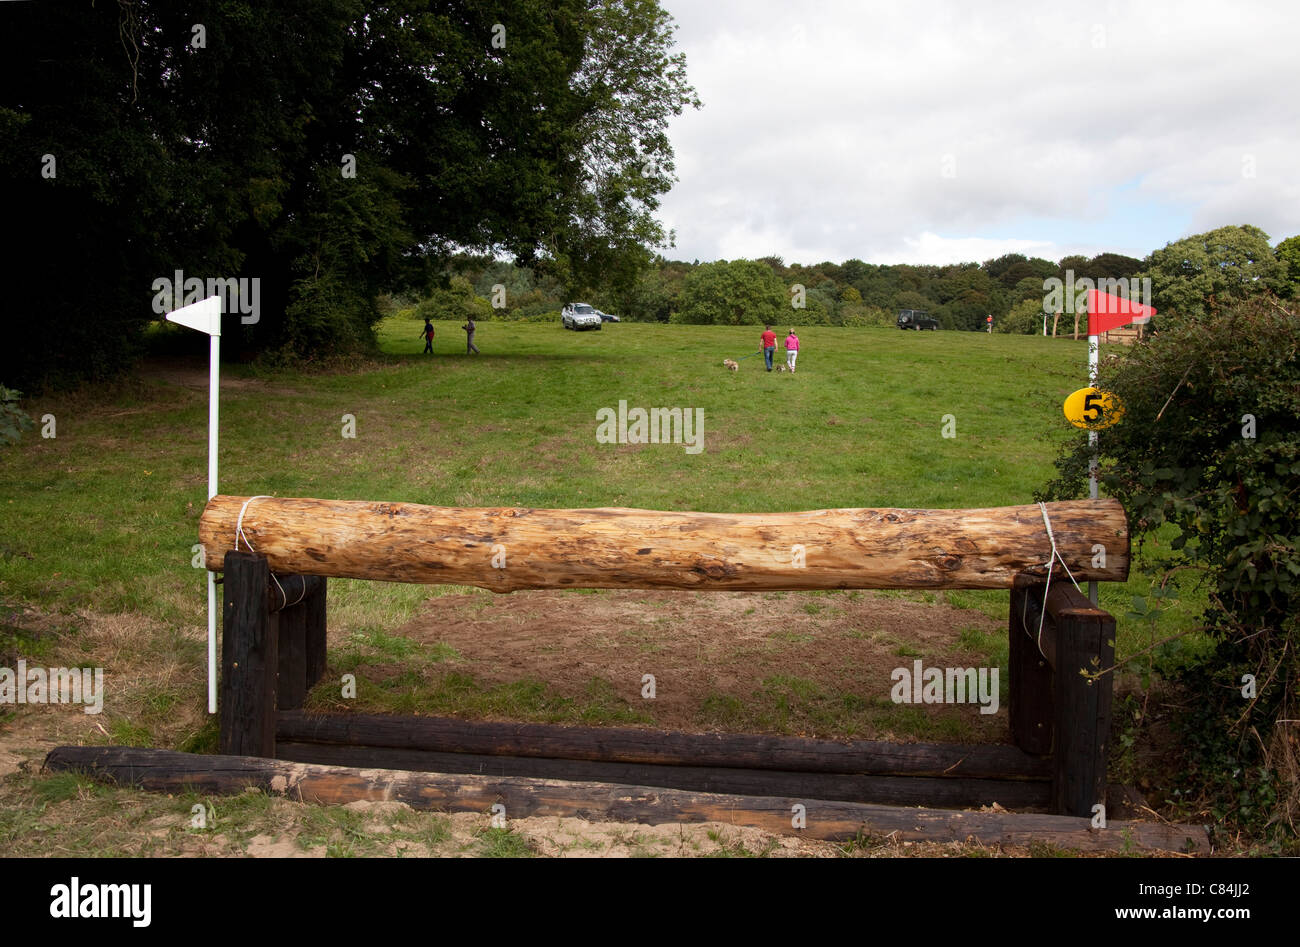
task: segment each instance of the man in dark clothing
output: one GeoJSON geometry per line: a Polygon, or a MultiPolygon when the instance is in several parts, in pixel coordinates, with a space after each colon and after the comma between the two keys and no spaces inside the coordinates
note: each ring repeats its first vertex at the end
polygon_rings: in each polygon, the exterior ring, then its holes
{"type": "Polygon", "coordinates": [[[435,334],[435,330],[430,321],[426,318],[423,330],[421,334],[426,342],[424,353],[433,354],[433,341],[435,334]]]}
{"type": "Polygon", "coordinates": [[[476,330],[476,326],[472,318],[468,318],[466,324],[461,327],[467,332],[467,354],[479,354],[479,351],[473,342],[474,334],[476,330]]]}

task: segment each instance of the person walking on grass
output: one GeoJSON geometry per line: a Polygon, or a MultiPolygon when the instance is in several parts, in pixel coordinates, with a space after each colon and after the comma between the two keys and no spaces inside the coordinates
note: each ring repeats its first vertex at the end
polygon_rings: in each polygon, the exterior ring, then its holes
{"type": "Polygon", "coordinates": [[[776,337],[770,325],[766,325],[761,337],[761,344],[764,354],[766,366],[766,370],[769,372],[773,371],[773,360],[776,344],[776,337]]]}
{"type": "Polygon", "coordinates": [[[433,340],[435,336],[435,329],[427,317],[421,335],[425,340],[424,354],[433,354],[433,340]]]}
{"type": "Polygon", "coordinates": [[[789,330],[789,334],[784,341],[784,345],[786,352],[788,369],[790,373],[794,374],[799,348],[799,340],[793,327],[789,330]]]}
{"type": "Polygon", "coordinates": [[[467,334],[467,354],[480,354],[478,349],[473,342],[476,326],[472,318],[467,318],[467,323],[461,327],[467,334]]]}

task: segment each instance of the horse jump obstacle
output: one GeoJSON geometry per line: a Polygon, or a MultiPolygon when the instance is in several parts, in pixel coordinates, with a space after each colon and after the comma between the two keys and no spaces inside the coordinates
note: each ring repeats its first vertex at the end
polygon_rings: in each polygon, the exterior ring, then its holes
{"type": "Polygon", "coordinates": [[[772,772],[818,774],[802,781],[844,797],[832,776],[894,802],[918,798],[954,804],[974,789],[969,780],[1010,777],[992,786],[1005,805],[1049,806],[1059,812],[1085,816],[1103,798],[1110,697],[1109,677],[1094,685],[1077,671],[1109,668],[1113,658],[1113,618],[1083,600],[1064,578],[1054,583],[1043,614],[1042,577],[1055,540],[1061,560],[1078,579],[1124,579],[1128,568],[1128,537],[1123,509],[1111,500],[965,511],[831,510],[761,516],[617,510],[446,509],[407,504],[217,496],[204,511],[199,532],[208,561],[223,563],[225,608],[220,745],[222,753],[273,758],[279,742],[301,761],[471,771],[488,757],[529,758],[530,764],[497,762],[496,770],[564,778],[655,781],[680,788],[756,793],[776,786],[772,772]],[[705,739],[677,734],[667,755],[662,734],[532,726],[511,739],[491,726],[457,721],[434,731],[428,722],[344,717],[308,721],[293,712],[324,671],[325,576],[475,585],[497,591],[527,588],[682,588],[686,589],[943,588],[1011,588],[1011,719],[1021,755],[1052,755],[1050,798],[1041,781],[1048,772],[1029,761],[980,762],[993,748],[953,753],[926,747],[886,755],[881,745],[861,744],[837,770],[825,745],[795,762],[768,743],[705,739]],[[1103,568],[1093,565],[1098,542],[1109,550],[1103,568]],[[794,563],[794,548],[802,546],[803,564],[794,563]]]}
{"type": "MultiPolygon", "coordinates": [[[[873,802],[962,806],[985,800],[1087,818],[1104,798],[1112,687],[1109,674],[1089,678],[1113,665],[1114,619],[1072,588],[1058,561],[1078,580],[1125,580],[1129,562],[1128,524],[1117,500],[1095,500],[976,510],[829,510],[763,516],[618,510],[446,509],[411,504],[214,496],[199,524],[207,562],[225,573],[219,758],[244,757],[322,764],[419,771],[441,799],[479,800],[484,772],[519,789],[545,782],[547,798],[566,785],[580,811],[590,811],[592,787],[635,788],[662,800],[653,786],[691,798],[741,799],[802,798],[841,808],[873,802]],[[325,670],[325,601],[327,576],[476,586],[500,592],[552,588],[771,590],[882,588],[1009,588],[1010,720],[1016,747],[835,742],[769,737],[346,715],[307,716],[297,708],[325,670]]],[[[642,807],[662,818],[662,804],[642,807]]]]}

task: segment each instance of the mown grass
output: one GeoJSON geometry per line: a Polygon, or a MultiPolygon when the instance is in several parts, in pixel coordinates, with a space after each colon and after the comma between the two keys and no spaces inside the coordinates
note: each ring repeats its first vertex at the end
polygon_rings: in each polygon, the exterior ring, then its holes
{"type": "MultiPolygon", "coordinates": [[[[1084,379],[1084,346],[1037,337],[809,327],[799,375],[767,373],[752,359],[735,375],[721,369],[720,359],[750,350],[754,329],[625,324],[579,335],[549,324],[485,323],[478,338],[482,356],[464,356],[455,325],[439,325],[439,354],[423,357],[411,322],[390,320],[379,328],[388,355],[359,372],[318,375],[284,372],[264,377],[239,366],[225,366],[222,402],[222,492],[397,500],[449,505],[615,506],[750,512],[847,506],[972,507],[1025,503],[1050,475],[1056,444],[1079,433],[1063,427],[1059,405],[1084,379]],[[699,408],[704,412],[704,452],[690,455],[679,445],[596,444],[596,410],[630,405],[699,408]],[[343,438],[343,415],[355,417],[356,438],[343,438]],[[954,416],[957,437],[942,438],[943,417],[954,416]]],[[[56,438],[36,435],[0,452],[0,500],[5,526],[0,571],[0,599],[59,610],[135,611],[165,621],[199,623],[204,605],[202,571],[190,566],[206,484],[206,390],[141,377],[112,389],[46,397],[25,405],[30,414],[56,416],[56,438]]],[[[436,589],[373,583],[335,583],[330,608],[361,625],[391,627],[436,589]]],[[[1103,587],[1102,604],[1121,616],[1145,581],[1103,587]]],[[[947,600],[995,614],[1006,599],[1001,593],[950,592],[947,600]]],[[[1163,637],[1182,620],[1173,612],[1157,623],[1163,637]]],[[[1141,646],[1125,628],[1119,647],[1141,646]]]]}
{"type": "MultiPolygon", "coordinates": [[[[1064,426],[1058,405],[1083,379],[1083,345],[1035,337],[809,327],[799,375],[767,373],[752,359],[735,375],[720,368],[721,357],[749,350],[753,328],[616,325],[597,333],[571,333],[549,324],[485,323],[478,338],[482,356],[465,356],[457,327],[439,324],[438,354],[424,357],[414,323],[390,318],[379,330],[387,356],[350,374],[259,373],[238,365],[223,368],[221,485],[222,492],[400,500],[448,505],[612,506],[753,512],[847,506],[972,507],[1025,503],[1049,476],[1057,443],[1082,434],[1064,426]],[[596,410],[619,404],[702,409],[704,452],[690,455],[679,445],[597,444],[596,410]],[[956,420],[956,438],[942,437],[945,414],[956,420]],[[354,417],[356,438],[344,438],[344,415],[354,417]]],[[[191,565],[205,489],[206,391],[145,376],[103,393],[87,390],[31,402],[28,413],[56,416],[56,438],[29,437],[0,453],[0,495],[5,524],[0,570],[0,601],[67,613],[79,608],[138,613],[172,624],[202,625],[204,573],[191,565]]],[[[404,622],[427,596],[459,589],[335,580],[331,585],[331,625],[351,633],[378,636],[404,622]]],[[[1100,603],[1120,618],[1120,656],[1192,626],[1198,595],[1149,623],[1125,619],[1134,594],[1145,594],[1150,584],[1136,573],[1128,583],[1103,585],[1100,603]]],[[[1000,620],[1005,616],[1005,592],[898,592],[875,593],[980,610],[1000,620]]],[[[0,653],[32,652],[32,642],[0,613],[0,653]]],[[[480,696],[460,709],[511,704],[509,698],[480,696]]],[[[176,643],[186,663],[203,660],[197,644],[176,643]]],[[[810,596],[805,609],[815,614],[835,600],[810,596]]],[[[1163,650],[1204,647],[1194,636],[1163,650]]]]}
{"type": "MultiPolygon", "coordinates": [[[[754,348],[756,329],[624,324],[577,335],[552,324],[483,323],[476,339],[483,355],[468,357],[455,324],[440,324],[436,356],[422,356],[417,323],[390,319],[379,328],[385,354],[352,371],[323,374],[223,366],[220,484],[224,493],[405,501],[458,506],[625,507],[750,512],[846,507],[963,508],[1027,503],[1053,472],[1051,461],[1063,440],[1084,435],[1063,425],[1060,402],[1086,379],[1084,345],[1035,337],[806,327],[798,375],[767,373],[751,358],[733,375],[719,364],[754,348]],[[680,445],[597,444],[597,410],[630,406],[698,408],[703,411],[703,452],[689,453],[680,445]],[[946,415],[955,419],[956,437],[941,436],[946,415]],[[355,419],[355,438],[344,437],[345,414],[355,419]]],[[[192,387],[151,370],[112,387],[42,397],[23,404],[32,416],[55,415],[58,436],[42,439],[39,428],[0,452],[0,666],[17,659],[75,663],[90,652],[78,635],[81,613],[134,614],[153,623],[149,633],[113,642],[107,669],[167,661],[179,670],[167,684],[138,687],[102,717],[103,741],[213,751],[217,735],[211,718],[195,724],[203,699],[204,573],[192,563],[205,496],[207,392],[200,361],[192,387]]],[[[581,698],[559,696],[540,680],[488,684],[449,665],[457,656],[446,644],[412,642],[392,633],[430,596],[469,590],[335,580],[330,583],[331,665],[342,673],[367,664],[401,664],[401,675],[376,683],[359,674],[358,704],[368,709],[604,724],[647,722],[607,681],[594,677],[581,698]]],[[[778,731],[806,721],[846,735],[874,730],[920,739],[961,740],[968,734],[958,718],[830,690],[793,674],[767,679],[754,694],[716,694],[703,707],[707,724],[778,731]]],[[[1150,623],[1127,617],[1133,595],[1146,595],[1150,584],[1136,570],[1128,583],[1103,585],[1100,603],[1118,617],[1121,658],[1193,625],[1202,597],[1184,580],[1185,601],[1150,623]]],[[[25,796],[0,807],[0,840],[30,832],[59,834],[38,812],[75,804],[101,826],[118,797],[82,780],[46,779],[38,793],[77,793],[71,802],[25,796]]],[[[811,616],[836,614],[845,601],[875,594],[977,610],[1001,622],[1007,617],[1005,591],[806,592],[803,610],[811,616]]],[[[335,855],[370,854],[379,849],[342,823],[308,831],[335,855]]],[[[958,643],[974,660],[1005,668],[1006,639],[970,629],[958,643]]],[[[122,850],[87,831],[67,829],[56,850],[86,854],[122,850]]],[[[480,854],[523,854],[508,838],[487,834],[480,854]]],[[[259,825],[253,799],[233,803],[246,827],[259,825]]],[[[145,795],[121,793],[131,812],[155,813],[145,795]]],[[[1162,653],[1203,649],[1206,640],[1193,633],[1162,653]]],[[[914,642],[887,642],[899,659],[913,658],[914,642]]],[[[317,688],[312,706],[333,706],[339,699],[317,688]]],[[[808,644],[798,632],[783,632],[787,648],[808,644]]],[[[410,830],[427,842],[438,830],[422,824],[410,830]]]]}

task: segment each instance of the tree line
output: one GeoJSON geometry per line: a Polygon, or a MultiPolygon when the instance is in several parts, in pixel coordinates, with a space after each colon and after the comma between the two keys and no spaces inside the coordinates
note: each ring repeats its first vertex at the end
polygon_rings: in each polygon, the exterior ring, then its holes
{"type": "Polygon", "coordinates": [[[775,255],[752,260],[685,262],[656,257],[628,287],[597,285],[573,289],[549,275],[490,257],[458,256],[442,274],[445,286],[418,300],[410,298],[392,304],[415,315],[451,319],[464,317],[555,320],[563,303],[579,299],[631,321],[730,325],[792,322],[799,325],[894,326],[899,309],[926,310],[947,330],[982,330],[991,314],[996,332],[1040,332],[1043,316],[1061,308],[1070,313],[1085,288],[1118,288],[1121,295],[1149,290],[1163,320],[1205,313],[1211,306],[1226,306],[1263,290],[1288,299],[1300,293],[1300,237],[1292,237],[1273,248],[1267,234],[1253,226],[1229,226],[1175,241],[1141,259],[1107,251],[1090,257],[1069,255],[1056,262],[1013,253],[986,261],[944,265],[871,264],[854,258],[842,263],[788,264],[775,255]]]}

